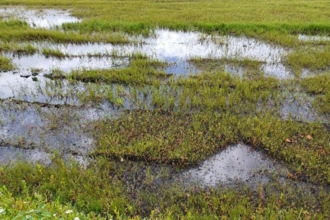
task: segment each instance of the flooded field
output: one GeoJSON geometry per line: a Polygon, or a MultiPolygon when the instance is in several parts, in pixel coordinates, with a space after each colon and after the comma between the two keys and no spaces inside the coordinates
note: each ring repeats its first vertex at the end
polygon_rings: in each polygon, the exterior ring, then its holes
{"type": "MultiPolygon", "coordinates": [[[[37,210],[42,201],[73,211],[74,215],[47,206],[47,211],[29,213],[35,218],[60,216],[66,219],[167,219],[201,219],[219,216],[230,219],[296,219],[325,219],[330,216],[327,206],[329,202],[330,164],[329,144],[330,96],[329,57],[330,38],[325,26],[305,31],[306,27],[266,25],[255,26],[233,25],[204,26],[197,24],[190,26],[153,24],[149,22],[137,24],[124,23],[125,18],[119,10],[104,14],[105,10],[94,11],[99,4],[86,8],[65,3],[61,8],[51,0],[55,5],[38,7],[5,5],[0,7],[0,42],[0,195],[26,197],[29,209],[37,210]],[[123,22],[111,23],[110,16],[122,16],[123,22]],[[42,194],[43,198],[29,195],[29,191],[42,194]]],[[[27,209],[24,205],[17,211],[15,202],[8,204],[0,198],[0,218],[16,216],[27,209]]]]}

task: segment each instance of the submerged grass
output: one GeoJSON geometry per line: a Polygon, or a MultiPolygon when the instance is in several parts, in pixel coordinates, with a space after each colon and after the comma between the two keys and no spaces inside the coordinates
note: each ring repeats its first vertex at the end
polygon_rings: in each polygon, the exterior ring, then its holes
{"type": "Polygon", "coordinates": [[[193,58],[187,61],[205,72],[220,72],[225,70],[226,65],[233,66],[231,67],[238,68],[243,67],[245,71],[242,71],[243,76],[250,77],[257,77],[261,75],[262,75],[261,69],[260,69],[263,63],[263,62],[258,61],[247,58],[240,59],[238,58],[222,58],[218,59],[202,58],[193,58]]]}

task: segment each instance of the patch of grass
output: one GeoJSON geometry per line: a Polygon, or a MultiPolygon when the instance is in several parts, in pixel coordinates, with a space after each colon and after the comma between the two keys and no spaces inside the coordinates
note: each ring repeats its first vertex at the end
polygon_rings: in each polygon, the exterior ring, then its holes
{"type": "Polygon", "coordinates": [[[221,187],[217,189],[212,188],[200,189],[193,186],[183,186],[176,183],[160,186],[153,181],[159,177],[153,177],[154,173],[140,173],[136,166],[126,161],[116,165],[114,161],[109,161],[99,158],[87,167],[83,168],[76,163],[70,163],[65,166],[61,160],[55,158],[53,166],[25,163],[20,163],[0,169],[0,184],[11,190],[11,193],[1,187],[0,208],[5,210],[1,214],[10,217],[22,214],[23,216],[30,215],[34,217],[43,215],[56,214],[56,218],[72,219],[77,216],[81,219],[111,219],[113,215],[118,219],[164,219],[210,219],[220,216],[228,218],[266,218],[275,219],[284,217],[288,219],[296,219],[302,216],[325,219],[329,217],[329,206],[330,198],[325,188],[320,187],[317,192],[309,195],[297,186],[281,185],[278,180],[271,184],[265,184],[254,191],[242,185],[235,189],[221,187]],[[69,215],[65,212],[69,210],[73,210],[69,215]],[[148,176],[153,180],[147,181],[148,176]]]}
{"type": "Polygon", "coordinates": [[[29,54],[33,54],[37,52],[38,52],[38,48],[37,48],[30,44],[24,44],[24,45],[13,43],[0,43],[0,52],[11,52],[15,54],[24,55],[29,54]]]}
{"type": "Polygon", "coordinates": [[[172,75],[170,75],[156,69],[160,67],[165,66],[165,64],[161,62],[145,59],[140,59],[139,55],[133,56],[138,59],[132,61],[129,67],[121,69],[94,70],[74,70],[66,77],[71,80],[77,80],[85,82],[93,82],[91,83],[100,82],[111,84],[111,83],[132,84],[138,84],[136,85],[146,84],[159,83],[159,79],[167,78],[172,75]]]}
{"type": "MultiPolygon", "coordinates": [[[[85,214],[82,212],[78,212],[75,207],[73,207],[69,204],[64,206],[57,200],[53,202],[47,201],[42,195],[35,192],[31,195],[24,180],[22,180],[22,195],[18,197],[13,197],[13,195],[8,191],[6,187],[0,187],[0,215],[2,218],[13,219],[71,219],[95,219],[100,220],[105,219],[94,213],[85,214]]],[[[112,218],[112,216],[110,215],[107,217],[112,218]]]]}
{"type": "Polygon", "coordinates": [[[330,75],[328,74],[321,74],[323,75],[312,76],[314,77],[303,78],[301,82],[301,89],[305,89],[308,93],[313,94],[325,94],[328,90],[329,92],[330,84],[330,75]]]}
{"type": "Polygon", "coordinates": [[[311,70],[325,70],[329,68],[330,66],[330,46],[325,46],[327,47],[315,48],[310,47],[306,48],[299,48],[288,54],[285,60],[285,64],[288,65],[294,69],[296,69],[307,68],[311,70]]]}
{"type": "MultiPolygon", "coordinates": [[[[297,34],[308,34],[317,35],[322,34],[329,35],[330,29],[326,12],[330,7],[324,2],[315,2],[307,4],[303,1],[292,2],[287,0],[283,0],[268,4],[259,0],[252,2],[245,0],[241,0],[237,1],[233,4],[223,0],[214,2],[192,1],[167,1],[163,2],[155,1],[127,1],[121,2],[101,0],[96,3],[88,0],[78,2],[74,1],[54,0],[49,1],[41,0],[36,1],[26,0],[4,0],[0,4],[7,6],[22,4],[28,7],[40,8],[45,6],[66,9],[70,9],[74,15],[85,19],[80,23],[63,24],[63,28],[68,31],[72,30],[80,32],[79,37],[72,33],[70,37],[61,35],[53,36],[56,34],[46,31],[34,30],[30,30],[27,34],[24,30],[0,35],[2,39],[18,39],[22,40],[21,34],[28,36],[27,40],[32,38],[37,40],[42,37],[44,40],[49,39],[65,42],[75,41],[86,42],[83,36],[87,34],[91,41],[96,41],[116,43],[120,43],[124,39],[111,39],[111,37],[96,37],[95,33],[119,31],[132,34],[141,34],[145,36],[151,35],[156,27],[164,28],[168,28],[172,30],[194,30],[209,33],[245,35],[266,39],[272,42],[288,46],[295,46],[302,43],[297,41],[297,34]],[[130,17],[126,12],[130,11],[130,17]]],[[[27,28],[26,22],[21,24],[16,21],[16,25],[27,28]]],[[[12,29],[17,30],[17,27],[12,29]]]]}
{"type": "MultiPolygon", "coordinates": [[[[83,169],[76,162],[70,165],[66,165],[58,158],[54,165],[50,167],[33,164],[26,165],[18,163],[18,165],[13,167],[1,167],[0,176],[1,174],[1,185],[5,185],[14,195],[18,195],[27,191],[23,196],[33,195],[34,192],[39,192],[47,202],[56,201],[62,204],[74,204],[75,208],[86,213],[94,212],[99,213],[107,213],[117,215],[113,210],[118,210],[123,213],[128,204],[122,192],[123,189],[120,181],[116,176],[112,175],[114,163],[104,161],[94,165],[98,167],[97,172],[94,168],[88,169],[83,169]],[[27,189],[23,188],[26,183],[27,189]],[[25,183],[21,183],[24,179],[25,183]]],[[[66,210],[60,212],[62,216],[66,210]]]]}
{"type": "MultiPolygon", "coordinates": [[[[193,59],[189,61],[204,70],[201,74],[171,78],[162,70],[167,64],[149,59],[145,54],[136,53],[125,57],[131,61],[130,66],[120,69],[96,70],[76,70],[66,76],[58,69],[46,76],[56,80],[48,80],[45,87],[39,87],[33,98],[44,95],[54,100],[78,99],[87,107],[110,101],[115,110],[130,106],[130,110],[114,120],[101,119],[88,125],[95,135],[96,147],[89,155],[93,160],[86,168],[73,161],[64,162],[56,155],[51,166],[19,162],[6,166],[0,166],[0,185],[7,188],[0,197],[0,207],[5,209],[0,215],[10,218],[20,215],[30,215],[34,218],[55,213],[60,217],[71,219],[76,216],[82,219],[109,219],[114,216],[118,219],[214,219],[218,218],[239,219],[329,219],[330,149],[330,137],[328,125],[317,122],[295,121],[292,108],[300,108],[306,106],[295,93],[307,92],[304,96],[315,95],[313,105],[319,114],[327,115],[330,111],[329,77],[325,74],[303,79],[283,80],[265,76],[260,69],[262,63],[248,59],[193,59]],[[286,176],[264,172],[270,183],[250,188],[244,183],[234,188],[204,188],[196,186],[189,187],[173,181],[173,173],[200,164],[205,159],[232,144],[243,142],[279,161],[291,170],[286,176]],[[242,78],[223,71],[222,66],[226,64],[245,68],[242,78]],[[74,85],[68,88],[64,77],[71,82],[82,81],[85,89],[78,90],[74,85]],[[315,184],[314,191],[303,188],[306,181],[315,184]],[[73,209],[73,214],[69,217],[60,209],[73,209]],[[172,170],[168,173],[159,170],[149,171],[156,167],[172,170]],[[282,116],[287,107],[290,113],[288,117],[282,116]],[[301,102],[300,104],[290,106],[290,102],[301,102]],[[26,212],[30,209],[39,210],[35,212],[26,212]]],[[[26,22],[0,20],[0,51],[31,54],[39,52],[47,56],[71,56],[56,49],[44,48],[39,50],[30,44],[19,44],[19,42],[46,41],[53,43],[73,43],[104,42],[116,44],[137,43],[138,35],[152,36],[156,27],[178,30],[228,35],[244,35],[287,47],[292,51],[283,61],[293,69],[328,70],[330,63],[330,42],[298,42],[298,34],[330,36],[329,16],[330,6],[327,2],[282,0],[273,2],[239,0],[235,1],[194,1],[178,0],[153,1],[71,0],[3,0],[0,4],[8,6],[23,4],[32,8],[44,8],[69,9],[73,14],[83,19],[82,23],[63,24],[64,31],[29,28],[26,22]],[[126,33],[136,36],[129,37],[126,33]]],[[[53,132],[61,123],[71,126],[67,120],[50,113],[48,119],[53,132]]],[[[13,69],[9,59],[0,55],[0,69],[13,69]]],[[[121,57],[118,51],[108,54],[88,54],[87,56],[108,56],[121,57]]],[[[49,108],[50,104],[30,102],[40,108],[49,108]]],[[[20,148],[24,146],[24,134],[17,141],[20,148]]],[[[12,101],[23,109],[25,101],[12,101]]],[[[13,116],[12,120],[20,124],[19,118],[13,116]]],[[[67,112],[79,107],[70,106],[67,112]]],[[[12,100],[0,102],[4,105],[12,100]]],[[[29,96],[24,89],[23,95],[29,96]]]]}
{"type": "Polygon", "coordinates": [[[141,34],[144,36],[150,36],[155,28],[154,26],[145,24],[146,23],[132,24],[127,24],[117,23],[113,24],[103,20],[92,20],[90,21],[84,21],[80,23],[70,23],[64,24],[63,23],[62,28],[67,31],[80,31],[81,33],[100,32],[124,32],[132,35],[136,35],[141,34]]]}
{"type": "Polygon", "coordinates": [[[50,57],[50,56],[59,58],[63,58],[68,56],[67,54],[63,53],[60,49],[44,48],[42,50],[42,55],[43,53],[46,57],[50,57]]]}
{"type": "Polygon", "coordinates": [[[209,114],[187,114],[154,112],[136,112],[108,124],[104,125],[100,132],[101,136],[96,148],[95,155],[103,155],[112,158],[119,158],[123,157],[127,159],[147,161],[167,164],[171,164],[175,167],[184,167],[197,163],[231,143],[236,143],[240,141],[262,149],[274,157],[280,159],[288,164],[295,169],[297,176],[302,175],[302,170],[317,182],[330,183],[330,171],[327,161],[330,161],[328,151],[330,150],[328,144],[330,137],[322,125],[314,124],[302,124],[298,122],[290,121],[281,121],[269,115],[261,118],[255,117],[240,117],[236,115],[231,115],[228,111],[224,114],[215,115],[209,114]],[[311,135],[314,139],[312,140],[298,136],[302,134],[311,135]],[[289,138],[293,141],[289,143],[285,140],[289,138]]]}
{"type": "Polygon", "coordinates": [[[319,113],[324,114],[328,116],[330,115],[330,93],[328,90],[324,95],[320,95],[316,97],[313,103],[314,106],[318,109],[319,113]]]}
{"type": "Polygon", "coordinates": [[[219,59],[199,58],[193,58],[189,60],[188,61],[188,62],[194,65],[198,68],[201,69],[206,72],[220,72],[225,70],[225,66],[228,65],[233,66],[231,67],[238,68],[242,67],[244,68],[242,72],[243,76],[251,77],[255,77],[261,74],[262,74],[261,69],[260,69],[263,62],[253,60],[246,58],[242,59],[236,58],[223,58],[219,59]]]}
{"type": "Polygon", "coordinates": [[[275,2],[267,3],[260,0],[255,1],[239,0],[233,3],[225,0],[215,1],[189,1],[185,0],[175,1],[170,0],[162,2],[158,1],[126,1],[122,2],[101,0],[97,2],[89,0],[80,1],[52,0],[48,1],[42,0],[5,0],[0,3],[5,6],[22,4],[31,7],[53,7],[70,8],[74,14],[80,18],[89,18],[94,25],[89,25],[85,24],[81,27],[89,30],[98,27],[108,26],[107,22],[111,24],[122,24],[122,26],[134,24],[136,27],[146,25],[155,25],[168,26],[179,29],[183,29],[193,25],[201,29],[215,31],[219,30],[238,31],[246,29],[252,29],[269,31],[275,29],[285,30],[287,33],[291,30],[295,31],[319,33],[329,31],[328,18],[329,5],[325,2],[310,2],[300,1],[292,2],[288,0],[283,0],[275,2]]]}
{"type": "Polygon", "coordinates": [[[14,66],[9,58],[2,56],[0,56],[0,71],[6,71],[14,69],[14,66]]]}
{"type": "Polygon", "coordinates": [[[18,41],[22,42],[31,41],[48,41],[56,43],[82,43],[95,42],[114,43],[119,44],[136,43],[128,39],[123,32],[97,32],[79,33],[71,31],[69,32],[65,32],[54,30],[35,29],[28,26],[23,22],[17,21],[0,21],[0,26],[2,30],[0,33],[0,40],[4,42],[14,42],[18,41]]]}

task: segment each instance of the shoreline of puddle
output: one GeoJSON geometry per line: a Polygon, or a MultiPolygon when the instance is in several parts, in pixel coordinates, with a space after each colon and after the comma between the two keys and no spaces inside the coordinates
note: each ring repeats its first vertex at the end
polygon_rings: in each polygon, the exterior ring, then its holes
{"type": "MultiPolygon", "coordinates": [[[[126,185],[132,189],[136,189],[147,183],[152,189],[152,186],[169,186],[173,185],[185,188],[189,188],[193,187],[197,190],[208,188],[233,188],[242,189],[247,187],[254,191],[259,190],[259,187],[266,187],[273,193],[280,193],[277,189],[276,185],[285,186],[289,185],[307,193],[315,193],[320,190],[319,186],[307,181],[295,180],[288,178],[291,171],[284,165],[268,156],[262,152],[258,151],[247,145],[241,143],[228,146],[216,154],[209,157],[198,165],[179,172],[174,171],[172,168],[165,165],[156,165],[127,161],[118,162],[118,166],[126,167],[123,176],[126,185]],[[139,176],[139,180],[134,179],[135,176],[139,176]]],[[[7,166],[11,164],[18,159],[22,162],[42,163],[48,166],[52,164],[52,160],[49,158],[54,158],[54,154],[34,149],[31,150],[0,146],[0,164],[7,166]],[[7,156],[7,163],[3,163],[6,161],[2,156],[4,151],[7,156]]],[[[87,168],[92,160],[88,157],[69,154],[62,154],[61,158],[65,161],[73,161],[83,168],[87,168]]]]}

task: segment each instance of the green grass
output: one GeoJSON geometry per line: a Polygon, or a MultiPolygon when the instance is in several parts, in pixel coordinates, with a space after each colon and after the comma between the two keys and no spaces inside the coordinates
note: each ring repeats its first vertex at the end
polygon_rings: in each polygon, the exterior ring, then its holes
{"type": "Polygon", "coordinates": [[[261,69],[263,62],[253,60],[246,58],[242,59],[236,58],[229,59],[231,58],[212,59],[206,58],[194,58],[187,61],[192,64],[199,69],[205,72],[221,72],[226,70],[226,65],[228,65],[232,67],[237,69],[239,71],[241,67],[242,69],[242,77],[251,78],[262,77],[263,73],[261,69]]]}
{"type": "Polygon", "coordinates": [[[157,68],[163,67],[167,64],[161,62],[147,59],[141,59],[140,55],[131,55],[136,59],[132,61],[129,67],[120,69],[94,70],[76,70],[72,72],[66,77],[71,80],[76,80],[85,82],[100,83],[105,83],[109,84],[113,83],[130,84],[142,85],[147,84],[158,83],[159,85],[161,79],[165,79],[172,75],[170,75],[156,69],[157,68]]]}
{"type": "MultiPolygon", "coordinates": [[[[15,195],[26,192],[25,196],[32,193],[37,192],[44,196],[44,199],[48,201],[57,201],[62,204],[75,203],[75,208],[88,213],[93,211],[98,213],[103,212],[113,213],[116,208],[122,212],[127,205],[127,201],[123,195],[120,180],[114,178],[109,178],[111,175],[113,163],[103,162],[95,165],[101,169],[98,169],[97,174],[91,169],[84,170],[80,168],[78,164],[74,163],[68,166],[64,165],[63,161],[57,160],[53,167],[48,167],[30,164],[31,165],[25,165],[21,164],[13,167],[1,167],[1,184],[4,185],[15,195]],[[26,183],[27,189],[23,189],[26,183]],[[24,179],[25,183],[21,183],[24,179]]],[[[60,213],[63,215],[65,210],[60,213]]]]}
{"type": "Polygon", "coordinates": [[[38,50],[37,48],[30,44],[24,45],[23,46],[19,45],[12,44],[8,43],[5,43],[0,45],[0,51],[3,52],[13,52],[13,53],[21,55],[32,54],[36,53],[38,50]]]}
{"type": "MultiPolygon", "coordinates": [[[[41,195],[36,192],[31,195],[27,188],[26,183],[22,179],[23,194],[20,196],[15,198],[6,187],[1,187],[0,192],[1,192],[0,203],[0,214],[1,218],[12,219],[72,219],[72,220],[77,218],[82,219],[105,219],[93,213],[87,214],[87,215],[82,212],[79,212],[73,207],[69,204],[65,206],[58,201],[50,202],[41,195]]],[[[110,219],[113,216],[109,215],[110,219]]]]}
{"type": "Polygon", "coordinates": [[[312,77],[304,78],[301,82],[301,88],[306,90],[308,93],[315,94],[323,94],[329,91],[330,85],[330,77],[329,73],[325,73],[327,74],[317,75],[312,77]]]}
{"type": "Polygon", "coordinates": [[[227,145],[241,141],[263,150],[274,157],[284,161],[296,171],[297,176],[302,175],[302,170],[316,182],[330,183],[330,174],[328,153],[329,147],[325,144],[330,138],[323,126],[316,124],[301,124],[298,122],[284,122],[270,116],[261,118],[247,117],[228,116],[228,114],[221,114],[217,116],[201,114],[188,115],[184,115],[172,113],[160,113],[137,112],[107,125],[101,129],[102,134],[96,149],[95,154],[117,159],[122,157],[126,159],[171,164],[175,167],[183,167],[195,164],[202,161],[209,155],[214,154],[221,149],[225,148],[227,145]],[[300,134],[308,135],[309,134],[315,138],[311,141],[306,138],[300,138],[300,134]],[[286,138],[293,139],[293,143],[287,143],[286,138]],[[300,146],[310,146],[306,148],[300,146]]]}
{"type": "MultiPolygon", "coordinates": [[[[285,0],[273,2],[239,0],[234,2],[222,1],[167,1],[163,2],[157,1],[112,1],[102,0],[95,2],[88,0],[81,1],[29,0],[4,0],[0,4],[7,6],[21,4],[31,7],[42,7],[67,8],[71,10],[74,15],[84,19],[82,23],[66,24],[62,27],[66,30],[72,30],[81,32],[67,34],[50,31],[33,30],[27,27],[26,23],[15,21],[16,27],[1,34],[0,39],[5,40],[22,40],[26,39],[41,40],[51,40],[55,42],[78,42],[97,41],[115,43],[124,43],[128,41],[121,36],[105,36],[103,32],[116,31],[137,34],[150,35],[156,27],[167,28],[174,30],[196,30],[209,33],[216,32],[223,34],[243,34],[268,40],[275,43],[290,46],[297,45],[297,34],[322,34],[329,35],[330,29],[328,22],[328,16],[329,6],[326,1],[294,1],[285,0]],[[89,34],[94,32],[103,34],[89,34]]],[[[0,26],[11,27],[7,22],[2,22],[0,26]]]]}
{"type": "Polygon", "coordinates": [[[258,219],[262,218],[271,219],[284,218],[288,219],[311,218],[325,219],[329,217],[328,207],[330,199],[326,189],[319,188],[316,194],[308,194],[297,187],[286,185],[282,185],[276,180],[277,176],[274,176],[274,183],[260,187],[256,192],[242,185],[235,189],[222,188],[198,190],[193,186],[184,188],[174,184],[160,187],[153,183],[153,173],[147,174],[139,173],[132,164],[126,162],[117,164],[103,159],[98,159],[84,170],[76,163],[72,162],[66,165],[56,157],[52,166],[44,166],[36,164],[18,163],[14,166],[2,167],[0,174],[0,183],[6,188],[1,188],[0,207],[5,210],[1,217],[9,217],[30,215],[34,219],[55,214],[59,217],[65,219],[72,219],[77,216],[81,219],[108,219],[115,215],[117,219],[156,219],[213,219],[217,216],[224,218],[247,218],[258,219]],[[129,176],[136,176],[130,181],[125,181],[125,175],[128,171],[129,176]],[[151,181],[145,181],[146,175],[150,175],[151,181]],[[66,214],[66,210],[72,210],[71,214],[66,214]],[[99,217],[97,213],[102,213],[103,218],[99,217]]]}
{"type": "Polygon", "coordinates": [[[324,46],[326,47],[316,48],[311,47],[305,48],[299,48],[288,54],[286,58],[285,63],[295,69],[307,68],[311,70],[326,70],[329,68],[330,64],[330,50],[329,52],[330,47],[328,46],[324,46]]]}
{"type": "Polygon", "coordinates": [[[26,25],[26,23],[13,20],[15,21],[0,21],[0,27],[3,29],[0,33],[0,40],[4,42],[18,42],[41,41],[49,41],[55,43],[77,43],[100,42],[110,43],[123,44],[132,43],[132,41],[128,40],[126,36],[121,32],[109,32],[87,33],[64,32],[53,30],[33,29],[26,25]]]}
{"type": "Polygon", "coordinates": [[[6,71],[14,69],[14,65],[12,64],[10,59],[6,57],[2,56],[0,56],[0,71],[6,71]]]}
{"type": "Polygon", "coordinates": [[[298,29],[314,30],[319,32],[328,28],[328,13],[329,9],[328,1],[294,1],[284,0],[273,2],[266,2],[259,0],[252,1],[240,0],[233,2],[229,2],[224,0],[216,1],[185,1],[187,0],[174,1],[170,0],[166,1],[143,1],[139,0],[131,1],[120,1],[122,2],[101,0],[96,2],[88,0],[80,1],[52,0],[48,1],[42,0],[5,0],[0,3],[3,5],[15,5],[19,4],[36,7],[40,6],[70,8],[77,17],[83,17],[96,19],[102,23],[108,22],[117,23],[140,23],[164,25],[169,25],[169,24],[181,26],[197,23],[206,26],[208,25],[212,27],[212,25],[221,27],[221,24],[229,25],[236,24],[240,30],[247,24],[277,24],[284,29],[298,29]],[[128,15],[127,11],[131,12],[128,15]]]}
{"type": "Polygon", "coordinates": [[[43,48],[42,49],[42,54],[46,56],[47,57],[53,56],[59,58],[63,58],[69,56],[65,54],[59,49],[43,48]]]}
{"type": "MultiPolygon", "coordinates": [[[[244,35],[262,40],[273,45],[281,45],[290,50],[289,54],[282,58],[285,65],[298,72],[304,68],[316,72],[315,76],[282,80],[272,77],[266,77],[260,69],[263,63],[249,59],[206,59],[196,57],[188,62],[203,70],[202,73],[180,77],[173,77],[163,71],[167,64],[150,58],[140,53],[134,53],[125,57],[116,52],[108,54],[88,54],[89,58],[110,56],[130,60],[129,66],[118,69],[91,69],[75,70],[66,75],[58,69],[53,70],[45,90],[40,89],[34,96],[45,94],[54,99],[78,98],[82,103],[82,107],[68,106],[68,111],[84,110],[93,107],[98,110],[99,104],[109,101],[115,111],[130,108],[114,119],[98,119],[88,124],[95,141],[95,148],[88,155],[91,162],[86,168],[73,160],[64,161],[56,153],[51,166],[22,161],[0,166],[0,219],[25,219],[28,214],[33,220],[45,217],[52,220],[54,214],[63,219],[157,219],[329,219],[330,150],[329,126],[316,118],[313,123],[290,114],[283,116],[284,107],[293,103],[291,109],[307,108],[311,102],[317,116],[324,117],[330,116],[330,79],[327,71],[330,65],[330,42],[325,41],[305,42],[298,40],[298,34],[330,36],[329,16],[330,6],[329,1],[295,1],[283,0],[277,1],[245,0],[229,1],[141,0],[123,1],[101,0],[97,1],[85,0],[2,0],[0,4],[5,6],[22,5],[32,8],[45,8],[68,9],[84,21],[61,26],[65,31],[36,29],[30,28],[27,23],[15,20],[0,22],[0,52],[21,55],[38,53],[59,58],[73,56],[56,49],[34,47],[31,42],[72,43],[104,42],[115,44],[125,44],[138,43],[136,35],[152,36],[156,27],[187,31],[194,30],[209,34],[244,35]],[[221,186],[214,188],[210,187],[186,186],[174,181],[179,172],[200,165],[205,159],[238,142],[246,144],[278,161],[290,170],[284,175],[263,170],[265,176],[270,179],[269,183],[251,186],[241,183],[228,188],[221,186]],[[244,68],[243,78],[224,71],[224,65],[244,68]],[[70,83],[74,89],[78,80],[87,88],[80,91],[61,87],[70,83]],[[314,191],[302,186],[310,184],[314,187],[314,191]],[[73,211],[70,215],[64,213],[69,209],[73,211]],[[285,185],[281,181],[282,177],[286,179],[285,185]],[[127,34],[135,35],[130,39],[127,34]],[[70,82],[61,83],[65,79],[70,82]]],[[[65,119],[49,116],[49,131],[56,133],[60,123],[71,126],[65,119]]],[[[4,140],[5,145],[29,150],[22,135],[16,142],[4,140]]],[[[0,70],[10,70],[14,68],[9,58],[0,55],[0,70]]],[[[14,103],[25,109],[27,105],[9,100],[1,101],[1,106],[14,103]]],[[[30,102],[29,107],[36,105],[52,112],[51,107],[37,102],[30,102]]],[[[79,115],[79,123],[86,119],[79,115]]],[[[12,109],[15,114],[20,110],[12,109]]],[[[58,107],[58,111],[66,105],[58,107]]]]}

